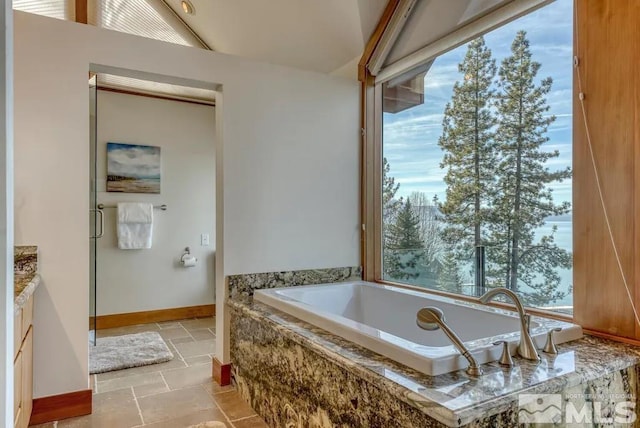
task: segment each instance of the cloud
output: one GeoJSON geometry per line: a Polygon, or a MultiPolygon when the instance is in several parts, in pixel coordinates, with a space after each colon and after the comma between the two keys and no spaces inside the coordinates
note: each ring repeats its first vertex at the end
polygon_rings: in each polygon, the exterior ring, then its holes
{"type": "MultiPolygon", "coordinates": [[[[466,51],[465,45],[438,57],[425,78],[425,103],[396,114],[384,114],[383,125],[383,151],[390,163],[391,173],[400,185],[399,196],[407,195],[414,191],[424,191],[430,198],[435,194],[442,198],[446,189],[443,179],[445,171],[439,168],[443,154],[437,143],[442,131],[442,122],[445,105],[451,98],[454,83],[462,77],[457,68],[466,51]]],[[[546,98],[550,107],[549,115],[556,115],[556,120],[548,129],[547,135],[551,140],[543,146],[544,151],[560,150],[560,156],[549,160],[546,166],[552,170],[559,170],[571,165],[572,97],[573,68],[572,63],[573,47],[572,32],[573,0],[556,0],[555,2],[485,35],[486,43],[492,51],[498,67],[504,57],[510,54],[510,47],[517,30],[526,29],[533,56],[541,65],[537,80],[548,77],[553,79],[552,89],[546,98]]],[[[559,201],[571,201],[571,180],[550,185],[554,192],[554,200],[559,201]]]]}
{"type": "Polygon", "coordinates": [[[134,177],[159,177],[161,172],[160,155],[160,148],[156,147],[132,145],[110,144],[108,150],[108,173],[111,175],[118,175],[134,177]]]}

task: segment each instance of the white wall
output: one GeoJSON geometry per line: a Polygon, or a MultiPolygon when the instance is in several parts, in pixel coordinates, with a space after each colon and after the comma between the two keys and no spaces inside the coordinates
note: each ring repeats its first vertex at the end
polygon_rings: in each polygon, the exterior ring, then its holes
{"type": "Polygon", "coordinates": [[[0,362],[0,408],[0,426],[13,426],[13,357],[14,353],[13,336],[14,310],[13,312],[14,292],[13,286],[8,285],[13,283],[13,238],[13,149],[14,145],[13,132],[13,29],[12,2],[2,1],[0,5],[0,49],[3,53],[0,63],[0,244],[0,276],[4,285],[4,290],[0,294],[0,362]]]}
{"type": "Polygon", "coordinates": [[[210,304],[214,303],[215,192],[215,114],[214,107],[103,91],[97,91],[97,176],[98,202],[113,206],[118,202],[148,202],[156,205],[167,204],[168,211],[154,210],[153,245],[150,250],[120,250],[117,245],[116,228],[116,209],[105,208],[105,236],[97,240],[97,301],[98,315],[114,314],[210,304]],[[106,192],[106,142],[117,142],[161,146],[161,194],[131,194],[106,192]],[[198,258],[198,266],[186,268],[179,263],[185,247],[190,247],[191,254],[198,258]],[[209,246],[201,246],[200,234],[207,234],[211,237],[209,246]]]}
{"type": "Polygon", "coordinates": [[[216,267],[217,332],[216,355],[222,362],[228,362],[228,315],[224,309],[225,290],[223,275],[254,272],[357,265],[359,261],[358,177],[359,143],[357,82],[159,42],[74,23],[15,12],[15,32],[16,242],[39,244],[43,284],[36,297],[35,322],[35,397],[41,397],[88,388],[87,333],[89,263],[88,178],[89,172],[87,72],[91,64],[116,67],[222,85],[216,109],[216,267]]]}

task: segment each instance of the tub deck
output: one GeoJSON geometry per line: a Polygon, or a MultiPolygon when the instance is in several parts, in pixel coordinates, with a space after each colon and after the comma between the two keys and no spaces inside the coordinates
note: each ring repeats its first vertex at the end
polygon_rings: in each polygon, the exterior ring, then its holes
{"type": "Polygon", "coordinates": [[[589,397],[580,398],[586,390],[602,396],[600,406],[606,411],[625,398],[637,402],[638,365],[640,361],[640,350],[632,346],[588,336],[559,346],[559,354],[555,356],[543,354],[541,363],[516,358],[516,366],[505,370],[496,363],[484,364],[484,376],[474,379],[460,371],[434,376],[424,374],[276,309],[248,298],[239,297],[227,301],[231,314],[231,349],[235,380],[242,395],[271,426],[311,426],[322,427],[339,426],[362,427],[489,427],[493,428],[518,426],[518,413],[532,403],[519,402],[523,394],[561,394],[563,406],[565,397],[578,407],[589,397]]]}

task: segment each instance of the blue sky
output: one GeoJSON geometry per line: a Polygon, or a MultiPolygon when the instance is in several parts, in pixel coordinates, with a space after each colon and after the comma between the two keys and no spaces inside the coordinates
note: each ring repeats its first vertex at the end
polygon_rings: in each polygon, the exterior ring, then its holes
{"type": "MultiPolygon", "coordinates": [[[[443,113],[446,103],[451,99],[453,84],[462,76],[458,73],[457,66],[468,48],[464,45],[436,59],[425,79],[425,104],[394,114],[384,113],[383,140],[383,151],[390,164],[390,173],[401,185],[397,196],[405,196],[414,191],[424,191],[430,199],[436,194],[443,201],[445,189],[443,179],[445,171],[440,169],[442,153],[437,144],[442,128],[443,113]]],[[[552,76],[553,82],[552,89],[547,98],[551,114],[556,115],[556,120],[549,128],[547,135],[551,140],[543,146],[548,151],[559,150],[560,157],[549,160],[546,165],[550,170],[561,169],[571,165],[572,118],[572,40],[573,0],[556,0],[555,2],[485,35],[486,44],[492,51],[498,67],[504,57],[509,56],[511,44],[518,30],[526,30],[534,60],[542,64],[536,80],[552,76]]],[[[571,184],[569,180],[551,185],[555,202],[571,201],[571,184]]]]}

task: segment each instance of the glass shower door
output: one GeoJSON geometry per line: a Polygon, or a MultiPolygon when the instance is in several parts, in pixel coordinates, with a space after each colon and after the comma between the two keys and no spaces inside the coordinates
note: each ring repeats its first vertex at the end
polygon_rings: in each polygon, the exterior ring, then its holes
{"type": "Polygon", "coordinates": [[[89,139],[90,148],[89,155],[90,172],[89,189],[89,199],[90,247],[89,308],[89,340],[91,344],[96,345],[96,290],[97,282],[96,278],[97,254],[97,240],[103,235],[103,212],[97,208],[97,80],[95,74],[89,81],[90,132],[89,139]]]}

